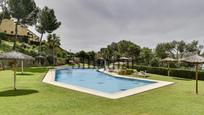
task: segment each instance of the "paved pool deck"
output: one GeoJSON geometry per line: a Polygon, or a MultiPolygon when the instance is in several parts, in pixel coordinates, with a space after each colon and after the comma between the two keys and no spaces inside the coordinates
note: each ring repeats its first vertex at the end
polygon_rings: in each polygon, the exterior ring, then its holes
{"type": "Polygon", "coordinates": [[[117,99],[133,95],[137,94],[151,90],[162,87],[174,84],[173,82],[169,82],[157,80],[152,80],[148,79],[138,78],[126,76],[119,75],[115,73],[111,73],[103,70],[104,69],[100,69],[99,72],[101,72],[105,74],[108,74],[112,76],[117,77],[131,79],[144,80],[156,82],[156,83],[151,84],[135,88],[126,90],[127,91],[122,91],[115,93],[107,93],[86,88],[78,86],[68,84],[57,82],[55,80],[55,69],[50,69],[47,73],[43,80],[43,82],[49,84],[61,87],[66,88],[77,91],[94,95],[111,99],[117,99]]]}

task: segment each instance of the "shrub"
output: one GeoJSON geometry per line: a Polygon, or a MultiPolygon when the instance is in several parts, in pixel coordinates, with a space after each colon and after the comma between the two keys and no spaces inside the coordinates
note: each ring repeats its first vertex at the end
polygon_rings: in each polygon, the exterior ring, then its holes
{"type": "MultiPolygon", "coordinates": [[[[167,76],[168,74],[168,68],[160,67],[154,67],[144,66],[140,66],[136,65],[138,66],[134,66],[134,69],[137,69],[139,71],[146,71],[148,73],[156,74],[160,75],[164,75],[167,76]]],[[[170,76],[183,78],[194,79],[195,79],[195,71],[191,70],[181,69],[172,69],[171,67],[170,72],[170,76]]],[[[199,78],[200,80],[204,80],[204,71],[199,71],[199,78]]]]}
{"type": "Polygon", "coordinates": [[[121,70],[117,73],[120,75],[130,75],[134,73],[134,70],[132,69],[125,69],[121,70]]]}
{"type": "Polygon", "coordinates": [[[62,65],[66,64],[66,59],[62,58],[57,58],[56,63],[58,65],[62,65]]]}
{"type": "Polygon", "coordinates": [[[6,34],[2,32],[0,32],[0,38],[1,40],[5,40],[6,38],[6,34]]]}

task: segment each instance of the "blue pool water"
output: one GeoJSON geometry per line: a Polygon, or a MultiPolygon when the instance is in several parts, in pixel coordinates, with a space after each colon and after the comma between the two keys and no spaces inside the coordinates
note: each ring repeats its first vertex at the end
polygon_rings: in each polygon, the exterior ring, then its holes
{"type": "Polygon", "coordinates": [[[124,78],[120,78],[108,75],[97,71],[98,70],[90,69],[60,69],[62,70],[57,70],[56,73],[55,81],[68,84],[82,87],[94,90],[101,91],[107,93],[114,93],[127,90],[130,89],[143,86],[150,84],[157,83],[155,82],[143,80],[132,79],[124,78]]]}

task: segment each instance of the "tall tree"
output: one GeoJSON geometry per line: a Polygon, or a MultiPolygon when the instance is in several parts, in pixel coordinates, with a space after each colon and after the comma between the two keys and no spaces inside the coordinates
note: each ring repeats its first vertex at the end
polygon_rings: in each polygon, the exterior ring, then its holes
{"type": "Polygon", "coordinates": [[[150,49],[145,47],[141,49],[140,56],[140,62],[144,65],[150,65],[150,63],[152,60],[154,55],[153,54],[152,49],[150,49]]]}
{"type": "Polygon", "coordinates": [[[93,51],[89,51],[91,52],[87,52],[87,54],[90,60],[93,61],[94,61],[96,57],[96,53],[93,51]]]}
{"type": "Polygon", "coordinates": [[[7,8],[9,13],[13,19],[15,19],[16,22],[15,27],[15,36],[13,48],[15,51],[16,47],[16,41],[18,37],[18,26],[21,24],[25,24],[23,25],[29,24],[27,25],[32,25],[36,23],[36,15],[38,11],[38,9],[34,1],[35,0],[7,0],[7,5],[8,3],[7,8]]]}
{"type": "Polygon", "coordinates": [[[51,33],[55,30],[59,28],[61,24],[61,22],[58,22],[53,9],[49,9],[48,7],[45,7],[39,12],[38,17],[37,23],[36,25],[36,29],[41,35],[40,40],[39,38],[40,45],[38,53],[39,51],[40,53],[41,48],[41,44],[43,36],[46,33],[51,33]]]}
{"type": "Polygon", "coordinates": [[[159,43],[156,47],[155,52],[156,56],[162,59],[167,57],[168,55],[168,54],[166,50],[165,43],[159,43]]]}
{"type": "Polygon", "coordinates": [[[85,62],[85,59],[88,59],[89,56],[88,56],[87,52],[86,52],[82,50],[82,51],[77,52],[75,56],[79,58],[80,58],[81,63],[82,62],[85,62]]]}
{"type": "Polygon", "coordinates": [[[188,55],[194,53],[200,53],[203,47],[203,45],[199,45],[198,41],[193,41],[190,43],[188,43],[188,44],[183,41],[171,41],[173,42],[162,43],[158,44],[155,51],[157,56],[157,57],[162,58],[166,58],[167,56],[178,59],[179,58],[183,58],[184,55],[188,55]]]}
{"type": "Polygon", "coordinates": [[[200,54],[201,50],[203,49],[203,45],[199,45],[199,42],[195,40],[190,43],[186,45],[186,51],[189,52],[193,52],[199,54],[200,54]]]}
{"type": "Polygon", "coordinates": [[[54,53],[55,49],[55,48],[59,47],[61,44],[60,43],[60,38],[59,40],[60,37],[55,34],[49,34],[47,38],[47,44],[50,49],[51,49],[52,53],[53,65],[55,65],[55,51],[54,53]]]}

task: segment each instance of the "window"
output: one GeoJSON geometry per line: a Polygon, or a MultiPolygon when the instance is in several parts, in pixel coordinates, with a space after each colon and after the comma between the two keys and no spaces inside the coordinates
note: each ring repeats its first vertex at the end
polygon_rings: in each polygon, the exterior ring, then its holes
{"type": "Polygon", "coordinates": [[[15,32],[11,31],[11,35],[12,34],[15,32]]]}
{"type": "Polygon", "coordinates": [[[7,32],[5,29],[4,33],[8,33],[7,32]]]}

